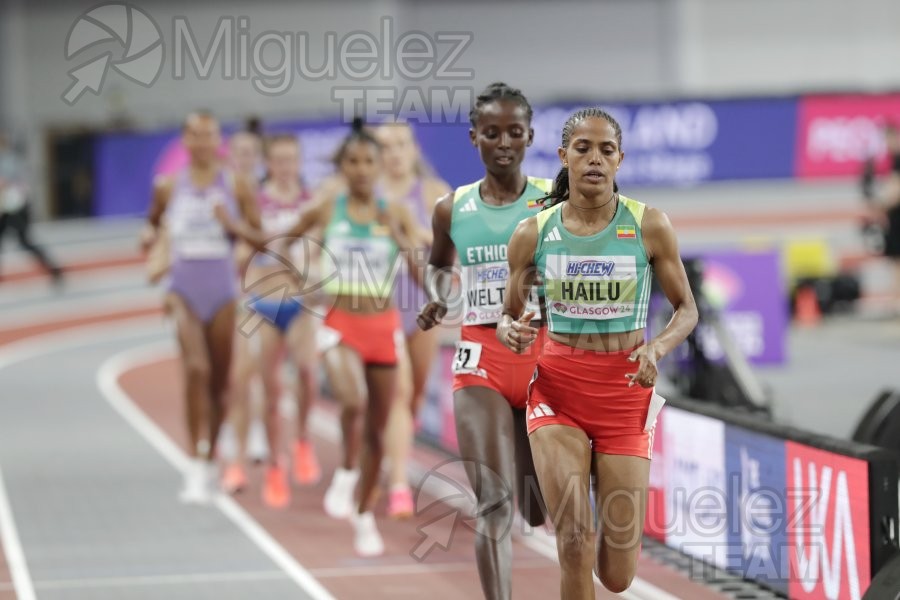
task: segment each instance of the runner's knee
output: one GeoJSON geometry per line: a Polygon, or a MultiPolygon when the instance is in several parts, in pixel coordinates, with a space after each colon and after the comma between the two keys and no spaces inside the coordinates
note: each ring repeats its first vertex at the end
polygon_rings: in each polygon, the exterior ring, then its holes
{"type": "Polygon", "coordinates": [[[188,357],[185,362],[185,370],[188,380],[193,383],[209,383],[211,375],[211,367],[209,363],[205,358],[199,357],[188,357]]]}
{"type": "Polygon", "coordinates": [[[578,564],[589,558],[593,555],[593,550],[592,537],[588,528],[580,524],[572,524],[557,531],[560,558],[570,564],[578,564]]]}

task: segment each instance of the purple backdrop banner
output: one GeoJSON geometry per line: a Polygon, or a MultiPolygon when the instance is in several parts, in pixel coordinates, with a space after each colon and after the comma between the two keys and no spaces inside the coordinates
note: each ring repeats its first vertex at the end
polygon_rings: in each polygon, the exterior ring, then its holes
{"type": "MultiPolygon", "coordinates": [[[[777,251],[750,253],[735,251],[712,251],[701,254],[704,270],[704,295],[714,305],[724,311],[726,323],[744,354],[753,364],[783,364],[786,358],[786,336],[789,320],[786,291],[780,268],[780,256],[777,251]]],[[[699,333],[713,359],[721,358],[721,350],[708,330],[701,325],[699,333]]]]}

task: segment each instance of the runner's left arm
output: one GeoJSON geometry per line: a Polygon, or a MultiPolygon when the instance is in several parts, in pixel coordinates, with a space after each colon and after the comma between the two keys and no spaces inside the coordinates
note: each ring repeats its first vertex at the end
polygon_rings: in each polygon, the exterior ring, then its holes
{"type": "Polygon", "coordinates": [[[685,340],[698,323],[698,311],[679,251],[676,233],[665,213],[649,206],[645,212],[641,226],[645,247],[654,272],[663,292],[674,309],[674,315],[664,330],[654,338],[634,351],[629,358],[632,362],[638,362],[638,371],[627,375],[632,380],[629,385],[639,384],[643,387],[652,387],[655,382],[657,373],[657,362],[685,340]]]}

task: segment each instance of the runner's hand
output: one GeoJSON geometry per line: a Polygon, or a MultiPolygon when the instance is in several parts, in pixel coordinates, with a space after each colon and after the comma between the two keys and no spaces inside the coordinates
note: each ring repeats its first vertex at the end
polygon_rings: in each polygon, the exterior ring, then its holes
{"type": "Polygon", "coordinates": [[[420,329],[427,331],[440,323],[447,312],[447,307],[440,303],[432,301],[425,305],[421,310],[417,318],[417,323],[420,329]]]}
{"type": "Polygon", "coordinates": [[[158,239],[157,229],[147,224],[142,230],[140,236],[140,247],[143,253],[147,253],[155,244],[158,239]]]}
{"type": "Polygon", "coordinates": [[[654,387],[658,376],[657,359],[657,354],[653,343],[649,343],[641,346],[633,351],[628,360],[631,362],[639,362],[639,366],[637,372],[624,375],[630,379],[628,386],[631,387],[637,383],[640,387],[649,388],[654,387]]]}
{"type": "Polygon", "coordinates": [[[517,354],[521,354],[537,340],[538,330],[530,325],[536,314],[534,311],[529,311],[517,320],[511,320],[511,317],[502,319],[497,328],[497,338],[502,344],[517,354]]]}

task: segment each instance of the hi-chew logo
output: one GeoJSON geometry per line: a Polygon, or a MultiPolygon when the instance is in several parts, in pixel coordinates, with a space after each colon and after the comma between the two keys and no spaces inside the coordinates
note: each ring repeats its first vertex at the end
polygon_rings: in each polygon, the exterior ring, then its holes
{"type": "Polygon", "coordinates": [[[102,89],[107,72],[111,67],[130,80],[145,87],[150,87],[156,80],[161,72],[164,56],[164,48],[159,27],[147,14],[134,5],[126,3],[108,3],[96,7],[81,15],[72,26],[66,39],[66,59],[71,59],[90,48],[106,42],[118,42],[124,49],[117,58],[110,49],[80,64],[68,72],[73,81],[61,97],[66,104],[73,105],[88,90],[97,95],[102,89]]]}
{"type": "Polygon", "coordinates": [[[507,267],[500,265],[494,265],[486,267],[478,268],[476,271],[476,280],[480,283],[486,283],[500,281],[504,281],[508,278],[509,272],[507,267]]]}
{"type": "Polygon", "coordinates": [[[615,262],[606,260],[588,260],[571,261],[567,264],[566,271],[566,275],[570,277],[580,276],[593,277],[607,277],[611,275],[615,268],[615,262]]]}

